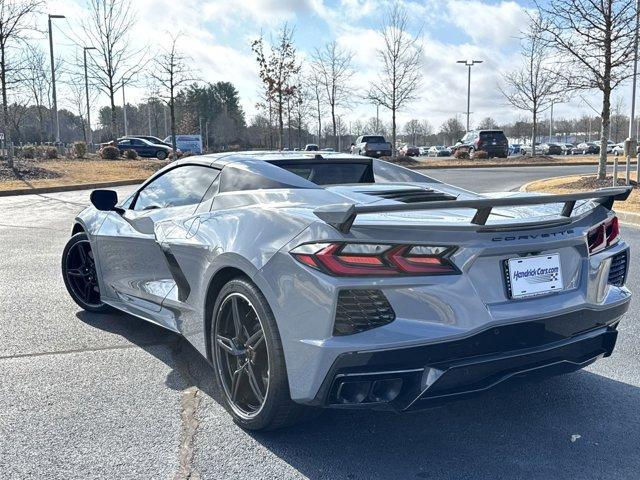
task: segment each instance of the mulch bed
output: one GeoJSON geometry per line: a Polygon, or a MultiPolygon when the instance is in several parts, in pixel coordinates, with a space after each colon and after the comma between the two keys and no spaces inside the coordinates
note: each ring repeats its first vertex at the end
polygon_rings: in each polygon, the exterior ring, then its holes
{"type": "MultiPolygon", "coordinates": [[[[562,184],[562,188],[575,189],[584,189],[588,190],[600,188],[604,188],[613,186],[613,177],[609,176],[601,180],[594,176],[585,176],[578,180],[562,184]]],[[[617,178],[617,186],[625,186],[627,182],[623,174],[617,178]]],[[[637,182],[631,179],[631,184],[634,188],[638,188],[637,182]]]]}
{"type": "Polygon", "coordinates": [[[13,168],[9,168],[5,161],[0,162],[0,181],[29,181],[43,179],[52,179],[59,178],[63,176],[61,173],[46,169],[36,165],[34,160],[15,159],[13,168]]]}

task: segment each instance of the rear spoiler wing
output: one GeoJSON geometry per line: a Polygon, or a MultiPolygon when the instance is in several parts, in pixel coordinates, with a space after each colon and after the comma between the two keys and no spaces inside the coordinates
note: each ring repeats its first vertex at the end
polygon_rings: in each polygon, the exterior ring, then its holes
{"type": "Polygon", "coordinates": [[[316,216],[341,232],[348,233],[358,214],[380,213],[406,211],[471,208],[477,211],[470,223],[481,226],[485,225],[494,207],[521,206],[564,203],[560,216],[569,219],[578,200],[592,200],[611,210],[615,201],[623,201],[627,199],[632,189],[631,185],[625,187],[614,187],[598,189],[593,191],[553,195],[543,195],[515,196],[503,198],[483,198],[467,200],[451,200],[402,204],[363,205],[345,204],[338,204],[322,206],[313,211],[316,216]]]}

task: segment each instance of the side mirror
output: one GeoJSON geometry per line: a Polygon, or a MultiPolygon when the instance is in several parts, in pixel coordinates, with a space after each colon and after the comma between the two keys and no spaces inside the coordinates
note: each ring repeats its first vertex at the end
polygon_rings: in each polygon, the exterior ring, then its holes
{"type": "Polygon", "coordinates": [[[90,200],[92,204],[97,210],[102,211],[116,211],[120,214],[121,210],[115,206],[118,202],[117,192],[111,190],[94,190],[90,195],[90,200]]]}

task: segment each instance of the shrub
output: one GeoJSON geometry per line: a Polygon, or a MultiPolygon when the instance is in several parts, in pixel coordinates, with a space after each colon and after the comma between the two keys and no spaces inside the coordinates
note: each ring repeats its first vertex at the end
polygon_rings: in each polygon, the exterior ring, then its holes
{"type": "Polygon", "coordinates": [[[55,147],[47,147],[44,152],[46,158],[49,159],[57,159],[58,157],[58,149],[55,147]]]}
{"type": "Polygon", "coordinates": [[[456,150],[454,154],[454,158],[459,159],[468,159],[470,158],[469,153],[466,149],[460,149],[460,148],[456,150]]]}
{"type": "Polygon", "coordinates": [[[85,142],[79,141],[78,142],[74,142],[73,147],[73,153],[76,158],[84,158],[87,152],[87,146],[85,142]]]}
{"type": "Polygon", "coordinates": [[[134,160],[138,158],[138,155],[136,151],[131,149],[129,149],[124,152],[124,155],[127,159],[134,160]]]}
{"type": "Polygon", "coordinates": [[[21,152],[21,156],[26,159],[31,159],[35,158],[37,151],[35,146],[31,145],[26,145],[22,147],[21,152]]]}
{"type": "Polygon", "coordinates": [[[488,158],[488,154],[487,152],[482,150],[479,150],[474,152],[473,157],[475,159],[486,159],[488,158]]]}
{"type": "Polygon", "coordinates": [[[108,160],[114,160],[118,159],[120,155],[120,150],[116,147],[107,145],[100,150],[100,154],[101,158],[108,160]]]}

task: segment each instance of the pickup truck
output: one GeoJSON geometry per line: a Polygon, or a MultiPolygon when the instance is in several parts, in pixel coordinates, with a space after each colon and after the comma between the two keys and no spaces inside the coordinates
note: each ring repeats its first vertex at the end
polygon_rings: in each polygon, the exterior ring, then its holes
{"type": "Polygon", "coordinates": [[[384,136],[376,135],[364,135],[357,138],[353,150],[353,152],[357,154],[374,158],[379,158],[383,156],[392,156],[392,151],[391,144],[385,140],[384,136]]]}

